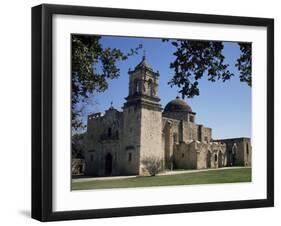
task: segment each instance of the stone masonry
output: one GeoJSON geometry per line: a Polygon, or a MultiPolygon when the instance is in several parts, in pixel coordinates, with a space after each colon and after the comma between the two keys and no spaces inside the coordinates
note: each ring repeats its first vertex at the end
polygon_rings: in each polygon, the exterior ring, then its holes
{"type": "Polygon", "coordinates": [[[186,102],[178,97],[170,102],[162,109],[158,95],[158,87],[159,73],[154,71],[143,56],[142,61],[136,66],[134,70],[129,70],[129,94],[125,99],[123,111],[119,111],[112,106],[103,113],[96,113],[88,116],[87,129],[85,143],[86,148],[85,153],[85,174],[91,176],[137,175],[146,175],[147,171],[146,166],[142,163],[147,159],[156,159],[161,162],[161,166],[162,170],[184,169],[194,169],[215,168],[227,166],[251,166],[251,143],[250,138],[240,138],[212,140],[212,129],[196,123],[196,114],[186,102]]]}

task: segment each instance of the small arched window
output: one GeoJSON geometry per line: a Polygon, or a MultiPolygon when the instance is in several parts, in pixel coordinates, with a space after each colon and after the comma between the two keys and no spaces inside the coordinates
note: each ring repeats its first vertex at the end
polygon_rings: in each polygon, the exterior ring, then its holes
{"type": "Polygon", "coordinates": [[[218,158],[216,153],[214,157],[215,157],[215,162],[217,162],[218,158]]]}
{"type": "Polygon", "coordinates": [[[132,153],[130,151],[128,154],[128,161],[131,162],[132,160],[132,153]]]}
{"type": "Polygon", "coordinates": [[[151,80],[149,80],[148,83],[148,94],[149,96],[153,96],[153,85],[151,80]]]}
{"type": "Polygon", "coordinates": [[[135,91],[136,93],[140,93],[141,89],[141,82],[137,80],[135,82],[135,91]]]}
{"type": "Polygon", "coordinates": [[[111,137],[112,133],[112,132],[111,128],[108,128],[108,137],[111,137]]]}

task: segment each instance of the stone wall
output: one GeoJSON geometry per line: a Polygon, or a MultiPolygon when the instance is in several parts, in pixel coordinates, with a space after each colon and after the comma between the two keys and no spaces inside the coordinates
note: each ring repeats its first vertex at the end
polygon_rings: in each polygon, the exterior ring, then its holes
{"type": "Polygon", "coordinates": [[[196,140],[198,140],[198,136],[197,125],[194,123],[186,121],[182,121],[182,137],[184,142],[196,140]]]}
{"type": "Polygon", "coordinates": [[[110,159],[110,175],[132,175],[145,174],[145,168],[142,164],[143,160],[149,158],[156,158],[163,162],[162,167],[168,169],[193,169],[216,168],[226,166],[242,165],[247,166],[251,166],[251,144],[250,139],[244,138],[217,140],[211,141],[212,130],[202,125],[198,125],[192,122],[163,117],[160,108],[153,104],[148,107],[143,107],[142,102],[137,105],[125,105],[122,113],[113,108],[106,111],[105,115],[98,114],[90,115],[88,119],[88,129],[85,143],[87,148],[85,155],[85,174],[95,176],[104,176],[108,175],[107,163],[110,159]],[[233,148],[235,144],[235,157],[233,157],[233,148]]]}
{"type": "Polygon", "coordinates": [[[174,157],[174,162],[175,168],[184,169],[198,169],[213,168],[217,168],[226,166],[226,161],[227,157],[226,152],[226,145],[221,143],[215,142],[210,143],[197,141],[193,141],[189,143],[182,142],[175,146],[174,157]]]}
{"type": "Polygon", "coordinates": [[[174,153],[174,167],[178,169],[197,169],[197,153],[195,149],[194,147],[193,149],[193,145],[183,142],[179,143],[181,144],[176,145],[174,153]]]}
{"type": "Polygon", "coordinates": [[[210,142],[212,138],[212,129],[210,128],[205,127],[202,125],[197,125],[197,140],[200,141],[210,142]]]}
{"type": "Polygon", "coordinates": [[[210,156],[211,164],[211,168],[216,168],[225,167],[227,164],[227,159],[226,146],[224,143],[216,142],[211,142],[209,147],[208,150],[208,156],[210,156]]]}
{"type": "Polygon", "coordinates": [[[142,163],[143,160],[145,160],[149,158],[155,158],[162,162],[164,161],[164,151],[162,148],[162,115],[160,110],[153,110],[145,108],[141,108],[141,122],[140,129],[141,127],[140,142],[140,174],[145,173],[145,167],[142,163]]]}
{"type": "Polygon", "coordinates": [[[85,173],[87,175],[95,176],[118,175],[120,174],[120,165],[119,161],[122,157],[120,156],[121,152],[123,132],[123,113],[118,111],[112,107],[106,111],[104,115],[99,113],[91,115],[90,114],[88,118],[87,133],[86,141],[85,162],[86,162],[85,173]],[[110,165],[110,167],[106,167],[110,165]]]}
{"type": "Polygon", "coordinates": [[[208,158],[208,151],[210,148],[210,144],[204,142],[200,142],[196,141],[192,143],[193,148],[196,150],[197,154],[197,169],[200,169],[211,168],[207,166],[208,158]]]}
{"type": "Polygon", "coordinates": [[[164,118],[162,118],[162,122],[163,128],[162,133],[162,138],[163,142],[162,146],[165,153],[164,154],[165,162],[164,167],[168,169],[170,169],[174,166],[172,166],[173,162],[173,155],[174,145],[177,144],[182,141],[182,137],[181,134],[182,132],[180,128],[181,127],[181,123],[179,120],[164,118]]]}
{"type": "Polygon", "coordinates": [[[124,107],[124,122],[123,126],[124,130],[123,135],[123,149],[122,147],[123,152],[120,157],[120,171],[122,175],[126,175],[139,174],[140,154],[140,148],[141,142],[140,144],[141,128],[141,109],[140,107],[132,106],[127,106],[129,107],[124,107]]]}
{"type": "Polygon", "coordinates": [[[242,137],[244,138],[235,138],[225,139],[215,140],[217,141],[225,144],[226,146],[227,158],[228,156],[227,165],[230,166],[251,166],[252,153],[251,140],[252,139],[248,138],[242,137]]]}

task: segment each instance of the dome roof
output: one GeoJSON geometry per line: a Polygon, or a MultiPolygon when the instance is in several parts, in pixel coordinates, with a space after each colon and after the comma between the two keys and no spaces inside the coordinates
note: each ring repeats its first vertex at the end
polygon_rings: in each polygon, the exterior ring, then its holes
{"type": "Polygon", "coordinates": [[[176,99],[175,99],[171,101],[165,106],[164,111],[165,112],[192,112],[192,109],[184,100],[180,99],[177,95],[176,99]]]}

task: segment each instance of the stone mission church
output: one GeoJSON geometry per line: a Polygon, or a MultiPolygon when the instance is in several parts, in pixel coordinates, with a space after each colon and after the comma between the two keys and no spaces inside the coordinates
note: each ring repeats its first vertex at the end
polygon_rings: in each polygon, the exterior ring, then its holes
{"type": "Polygon", "coordinates": [[[129,94],[125,99],[123,111],[119,111],[112,106],[103,113],[96,113],[88,116],[85,144],[86,148],[85,153],[85,174],[91,176],[137,175],[143,175],[147,174],[146,168],[142,161],[146,159],[158,159],[161,163],[163,170],[184,169],[194,169],[215,168],[229,166],[251,166],[251,145],[250,138],[239,138],[215,140],[212,139],[212,129],[196,123],[196,114],[186,102],[178,97],[167,104],[163,110],[159,102],[158,89],[159,72],[155,72],[143,57],[142,61],[136,66],[134,70],[129,70],[129,94]]]}

